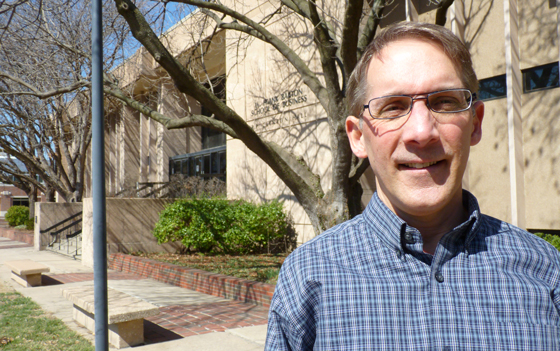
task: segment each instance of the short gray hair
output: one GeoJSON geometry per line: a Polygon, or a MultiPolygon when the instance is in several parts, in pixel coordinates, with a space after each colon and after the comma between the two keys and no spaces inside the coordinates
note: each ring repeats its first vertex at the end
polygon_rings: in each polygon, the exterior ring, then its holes
{"type": "Polygon", "coordinates": [[[373,57],[379,57],[381,51],[390,43],[401,39],[416,38],[439,44],[445,53],[450,59],[459,73],[461,80],[465,87],[474,93],[478,92],[478,80],[474,71],[470,53],[464,43],[455,35],[449,30],[441,26],[433,24],[418,22],[399,22],[399,23],[389,26],[373,39],[371,43],[367,46],[362,56],[356,65],[349,79],[347,90],[348,108],[348,114],[359,117],[363,110],[368,91],[367,76],[369,64],[373,57]]]}

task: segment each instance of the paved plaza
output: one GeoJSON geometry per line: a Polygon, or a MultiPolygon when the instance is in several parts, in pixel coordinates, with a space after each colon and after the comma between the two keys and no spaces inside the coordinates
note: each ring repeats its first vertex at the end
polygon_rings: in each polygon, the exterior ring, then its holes
{"type": "MultiPolygon", "coordinates": [[[[268,308],[248,303],[228,300],[144,278],[131,274],[114,271],[108,271],[108,287],[146,301],[161,308],[159,315],[147,318],[144,322],[144,332],[146,345],[134,347],[134,350],[146,351],[150,350],[243,351],[264,350],[268,308]]],[[[61,289],[76,286],[91,285],[93,281],[93,270],[82,265],[81,262],[58,254],[46,251],[35,251],[31,245],[0,237],[0,290],[12,289],[34,300],[46,311],[65,322],[69,327],[93,342],[95,337],[85,328],[75,323],[72,317],[72,303],[64,298],[61,293],[61,289]],[[11,272],[4,262],[23,259],[30,259],[50,267],[50,272],[43,275],[42,287],[25,288],[13,281],[10,277],[11,272]]]]}

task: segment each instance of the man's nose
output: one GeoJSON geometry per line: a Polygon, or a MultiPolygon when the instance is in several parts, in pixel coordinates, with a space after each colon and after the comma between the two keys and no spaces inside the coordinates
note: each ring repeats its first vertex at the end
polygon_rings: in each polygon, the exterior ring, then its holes
{"type": "Polygon", "coordinates": [[[427,99],[423,98],[413,100],[411,112],[403,128],[403,133],[402,137],[405,142],[410,143],[414,143],[420,146],[425,146],[439,138],[439,132],[437,128],[437,122],[434,117],[433,112],[428,108],[427,99]]]}

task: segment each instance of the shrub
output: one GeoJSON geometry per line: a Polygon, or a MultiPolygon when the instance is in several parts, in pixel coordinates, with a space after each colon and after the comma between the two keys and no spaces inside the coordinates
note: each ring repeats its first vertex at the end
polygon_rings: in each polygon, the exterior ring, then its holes
{"type": "Polygon", "coordinates": [[[28,218],[28,219],[25,224],[27,230],[34,230],[34,218],[28,218]]]}
{"type": "Polygon", "coordinates": [[[11,206],[8,210],[5,216],[6,220],[11,227],[13,227],[21,225],[25,225],[27,220],[29,219],[29,208],[25,206],[11,206]]]}
{"type": "Polygon", "coordinates": [[[533,233],[536,235],[540,237],[545,240],[551,244],[557,249],[560,251],[560,237],[555,235],[542,233],[533,233]]]}
{"type": "Polygon", "coordinates": [[[154,229],[154,235],[160,244],[180,240],[187,250],[209,253],[245,254],[272,251],[278,251],[278,247],[284,246],[282,251],[286,251],[287,246],[292,246],[294,234],[287,217],[283,211],[282,204],[276,201],[260,205],[256,205],[243,201],[237,201],[231,202],[224,199],[194,199],[190,200],[180,200],[168,206],[160,213],[160,217],[154,229]]]}

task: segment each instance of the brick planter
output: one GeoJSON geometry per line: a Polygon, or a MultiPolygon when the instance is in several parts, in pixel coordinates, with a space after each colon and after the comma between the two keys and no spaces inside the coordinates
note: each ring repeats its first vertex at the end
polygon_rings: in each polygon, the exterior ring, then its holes
{"type": "Polygon", "coordinates": [[[114,253],[109,256],[108,268],[138,275],[147,278],[211,295],[238,301],[254,303],[268,308],[275,288],[274,285],[267,284],[204,271],[192,268],[184,267],[149,259],[134,256],[121,253],[114,253]]]}
{"type": "Polygon", "coordinates": [[[32,245],[34,244],[34,233],[35,232],[23,229],[7,228],[0,227],[0,237],[2,237],[32,245]]]}

